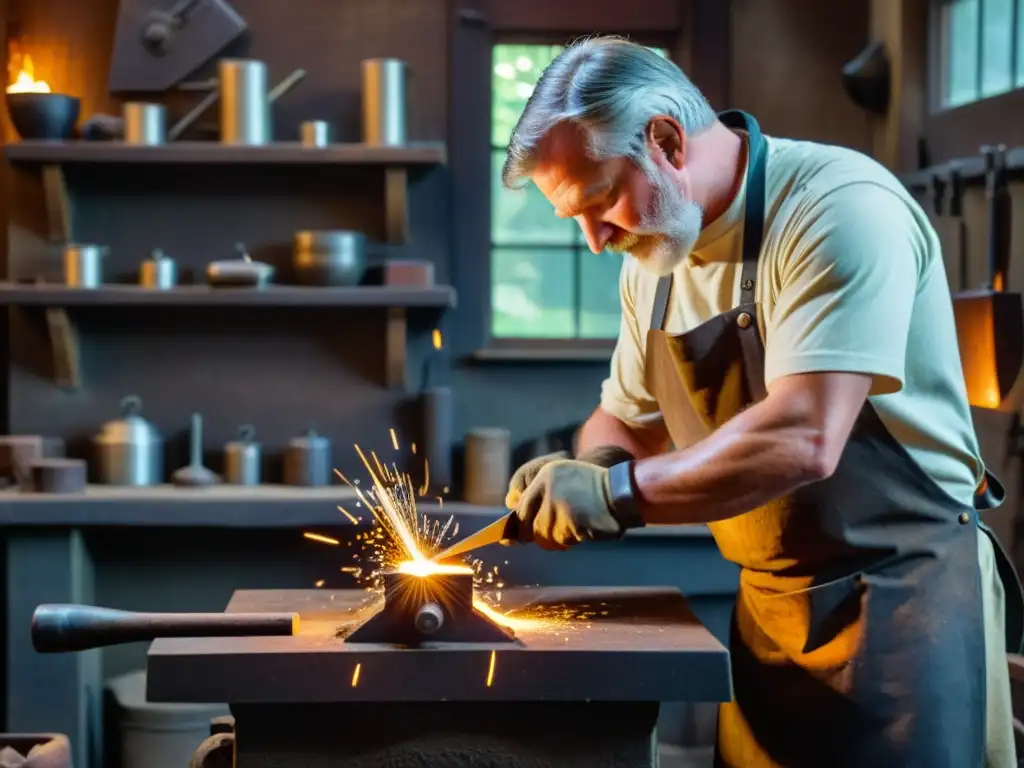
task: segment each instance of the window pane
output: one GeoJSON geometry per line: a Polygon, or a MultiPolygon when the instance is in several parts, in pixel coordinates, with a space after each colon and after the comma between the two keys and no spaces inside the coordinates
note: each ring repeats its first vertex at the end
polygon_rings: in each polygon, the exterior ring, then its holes
{"type": "Polygon", "coordinates": [[[944,60],[945,67],[943,105],[949,107],[955,107],[977,99],[978,51],[979,0],[952,0],[942,8],[942,16],[944,36],[944,60]]]}
{"type": "Polygon", "coordinates": [[[1024,0],[1017,0],[1017,14],[1016,19],[1017,23],[1016,36],[1016,68],[1015,87],[1024,87],[1024,0]]]}
{"type": "Polygon", "coordinates": [[[497,146],[506,146],[517,121],[542,72],[562,50],[563,46],[525,45],[510,45],[500,44],[493,47],[492,65],[492,145],[497,146]]]}
{"type": "Polygon", "coordinates": [[[573,219],[560,219],[554,215],[553,208],[536,186],[530,183],[518,190],[507,190],[502,186],[501,173],[506,154],[504,150],[493,150],[491,178],[492,188],[492,241],[497,244],[513,245],[528,244],[555,245],[571,245],[578,242],[579,227],[573,219]]]}
{"type": "Polygon", "coordinates": [[[982,97],[993,96],[1011,90],[1013,81],[1012,63],[1013,21],[1013,5],[1016,0],[984,0],[982,19],[982,72],[981,93],[982,97]]]}
{"type": "Polygon", "coordinates": [[[576,336],[575,319],[575,252],[571,249],[529,249],[495,248],[492,253],[492,336],[506,338],[571,338],[576,336]]]}
{"type": "Polygon", "coordinates": [[[621,313],[619,290],[619,276],[623,261],[623,256],[607,252],[595,255],[588,251],[580,253],[580,336],[587,338],[612,339],[618,336],[621,313]]]}

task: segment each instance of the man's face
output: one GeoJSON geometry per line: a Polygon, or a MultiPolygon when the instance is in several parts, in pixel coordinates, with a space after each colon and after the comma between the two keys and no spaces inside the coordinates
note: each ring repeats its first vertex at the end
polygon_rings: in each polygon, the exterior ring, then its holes
{"type": "Polygon", "coordinates": [[[592,251],[597,254],[604,250],[631,254],[642,267],[660,276],[667,275],[688,257],[699,236],[702,223],[702,212],[699,206],[687,197],[677,183],[673,168],[663,159],[647,158],[641,166],[625,158],[596,161],[588,157],[584,137],[577,127],[564,123],[552,129],[541,148],[540,161],[531,177],[537,186],[554,207],[556,215],[577,220],[592,251]]]}

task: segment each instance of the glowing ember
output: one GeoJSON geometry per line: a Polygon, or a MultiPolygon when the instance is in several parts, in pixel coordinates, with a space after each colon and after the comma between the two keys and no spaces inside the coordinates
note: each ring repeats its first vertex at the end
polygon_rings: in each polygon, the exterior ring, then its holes
{"type": "Polygon", "coordinates": [[[361,663],[357,663],[354,668],[351,683],[351,687],[357,687],[359,681],[361,669],[361,663]]]}
{"type": "Polygon", "coordinates": [[[51,93],[51,87],[44,81],[35,80],[34,75],[34,68],[31,56],[25,55],[21,57],[20,70],[12,77],[13,82],[7,87],[7,93],[51,93]]]}
{"type": "Polygon", "coordinates": [[[435,328],[432,333],[432,343],[435,350],[441,350],[443,346],[443,341],[442,334],[440,330],[435,328]]]}
{"type": "Polygon", "coordinates": [[[428,560],[410,560],[400,562],[396,569],[399,573],[423,577],[428,577],[434,575],[471,575],[475,573],[472,567],[466,565],[446,564],[441,564],[428,560]]]}
{"type": "Polygon", "coordinates": [[[331,537],[319,534],[307,532],[303,534],[305,538],[315,541],[335,546],[340,545],[340,541],[331,537]]]}
{"type": "Polygon", "coordinates": [[[488,670],[486,680],[486,686],[491,688],[493,681],[496,662],[496,651],[492,650],[490,656],[488,670]]]}

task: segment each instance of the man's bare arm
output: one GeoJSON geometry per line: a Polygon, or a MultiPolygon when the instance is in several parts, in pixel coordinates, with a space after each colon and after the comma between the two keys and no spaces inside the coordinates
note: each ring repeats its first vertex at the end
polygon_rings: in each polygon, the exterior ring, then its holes
{"type": "Polygon", "coordinates": [[[658,421],[649,425],[639,426],[629,425],[602,409],[598,407],[583,425],[578,435],[576,450],[576,454],[580,455],[599,447],[612,445],[623,449],[636,458],[645,458],[658,455],[666,450],[668,445],[668,435],[663,423],[658,421]]]}
{"type": "Polygon", "coordinates": [[[828,477],[835,469],[871,385],[871,376],[848,373],[809,373],[783,377],[774,382],[766,399],[734,417],[711,435],[684,450],[639,460],[634,468],[643,519],[649,524],[691,524],[717,521],[750,511],[807,483],[828,477]]]}

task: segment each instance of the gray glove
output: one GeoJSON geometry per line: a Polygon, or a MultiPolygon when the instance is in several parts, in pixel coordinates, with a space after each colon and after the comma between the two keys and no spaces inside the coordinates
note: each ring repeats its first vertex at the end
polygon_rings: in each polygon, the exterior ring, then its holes
{"type": "MultiPolygon", "coordinates": [[[[505,503],[507,509],[515,509],[519,503],[522,494],[544,467],[553,462],[568,459],[568,452],[561,451],[548,454],[532,459],[521,466],[513,475],[510,481],[505,503]]],[[[615,445],[597,446],[579,456],[574,460],[608,468],[625,461],[629,461],[635,458],[627,451],[615,445]]]]}

